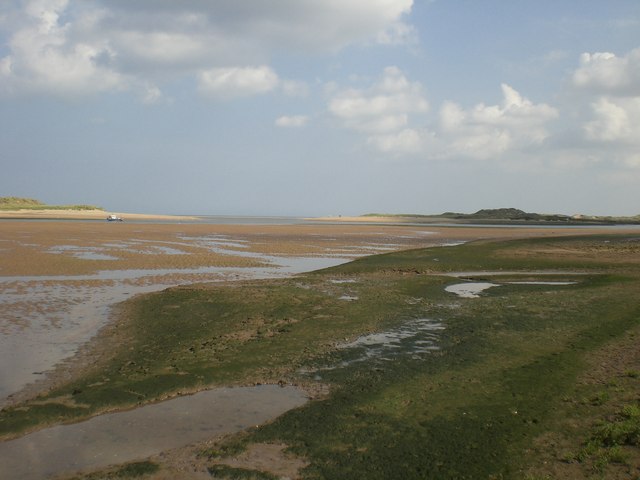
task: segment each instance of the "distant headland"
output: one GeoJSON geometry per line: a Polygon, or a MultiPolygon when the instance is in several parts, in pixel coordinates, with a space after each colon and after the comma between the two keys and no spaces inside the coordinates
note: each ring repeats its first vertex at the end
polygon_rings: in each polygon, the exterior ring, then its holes
{"type": "Polygon", "coordinates": [[[577,214],[573,215],[531,213],[515,208],[500,208],[496,209],[482,209],[470,214],[451,212],[431,215],[417,214],[402,214],[370,213],[359,216],[342,216],[322,217],[317,220],[330,221],[359,222],[380,222],[387,223],[391,222],[404,223],[441,223],[480,224],[511,224],[574,225],[610,225],[629,224],[633,225],[640,224],[640,215],[628,217],[608,216],[594,216],[577,214]]]}

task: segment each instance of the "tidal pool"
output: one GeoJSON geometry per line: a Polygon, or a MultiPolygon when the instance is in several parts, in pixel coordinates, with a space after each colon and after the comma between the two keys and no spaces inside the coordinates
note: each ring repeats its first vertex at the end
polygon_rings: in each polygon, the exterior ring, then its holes
{"type": "Polygon", "coordinates": [[[493,287],[498,286],[498,284],[487,282],[466,282],[464,283],[456,284],[445,287],[445,291],[456,294],[460,297],[465,298],[479,298],[479,293],[489,288],[493,287]]]}
{"type": "Polygon", "coordinates": [[[446,328],[444,324],[435,320],[426,318],[409,319],[397,327],[390,330],[363,335],[350,342],[337,345],[337,350],[333,355],[339,359],[332,364],[313,368],[299,370],[300,374],[313,376],[317,380],[321,380],[320,372],[334,370],[351,366],[363,362],[370,362],[374,364],[381,364],[402,357],[417,359],[423,355],[439,350],[438,341],[439,337],[438,333],[446,328]]]}
{"type": "Polygon", "coordinates": [[[261,424],[305,403],[308,399],[302,390],[292,386],[263,385],[251,387],[219,388],[181,397],[129,411],[102,415],[80,423],[57,426],[38,431],[17,439],[0,443],[0,479],[36,480],[86,469],[95,469],[145,458],[162,451],[236,432],[261,424]]]}
{"type": "Polygon", "coordinates": [[[55,365],[72,356],[109,321],[110,307],[137,294],[156,291],[180,284],[203,282],[282,277],[294,274],[336,265],[349,261],[349,257],[281,257],[261,255],[260,258],[273,265],[268,267],[202,267],[193,269],[107,270],[88,275],[0,277],[0,408],[12,402],[12,396],[30,384],[44,378],[55,365]]]}
{"type": "MultiPolygon", "coordinates": [[[[445,291],[455,294],[463,298],[479,298],[479,294],[486,289],[502,285],[541,285],[560,286],[573,285],[578,283],[577,281],[567,280],[558,281],[538,280],[528,280],[524,281],[499,281],[499,283],[473,281],[469,281],[452,285],[445,287],[445,291]]],[[[555,271],[469,271],[465,272],[451,272],[444,275],[462,279],[466,278],[512,276],[555,276],[578,277],[586,274],[579,272],[555,271]]]]}

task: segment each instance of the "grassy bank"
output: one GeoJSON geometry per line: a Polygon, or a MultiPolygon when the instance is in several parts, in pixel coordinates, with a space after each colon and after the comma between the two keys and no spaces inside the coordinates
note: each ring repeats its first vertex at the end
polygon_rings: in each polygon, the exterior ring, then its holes
{"type": "Polygon", "coordinates": [[[635,355],[640,318],[640,241],[634,237],[614,236],[473,243],[461,246],[415,250],[365,258],[342,266],[288,279],[176,288],[138,298],[124,304],[120,321],[103,333],[103,344],[108,346],[94,367],[77,379],[37,399],[0,412],[0,430],[7,436],[46,424],[76,420],[113,408],[124,408],[211,385],[280,382],[330,386],[330,393],[280,417],[277,421],[235,437],[205,452],[213,472],[225,472],[219,465],[226,453],[261,443],[281,443],[310,463],[302,472],[305,478],[564,478],[629,478],[640,467],[636,412],[640,395],[640,357],[635,355]],[[369,347],[336,348],[366,333],[404,331],[416,324],[427,326],[376,356],[369,347]],[[459,298],[443,289],[459,281],[445,273],[477,271],[467,276],[500,284],[476,298],[459,298]],[[564,285],[520,283],[534,280],[575,282],[564,285]],[[614,359],[609,368],[598,370],[604,359],[614,359]],[[480,273],[502,271],[501,275],[480,273]]]}
{"type": "Polygon", "coordinates": [[[44,210],[72,210],[76,211],[95,210],[102,210],[102,208],[97,206],[80,204],[68,205],[49,205],[35,199],[18,197],[0,197],[0,211],[29,210],[33,211],[44,210]]]}

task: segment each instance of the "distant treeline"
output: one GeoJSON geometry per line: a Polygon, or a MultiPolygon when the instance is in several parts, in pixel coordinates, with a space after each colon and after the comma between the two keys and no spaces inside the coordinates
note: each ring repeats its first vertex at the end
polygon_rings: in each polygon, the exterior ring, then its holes
{"type": "Polygon", "coordinates": [[[5,197],[0,197],[0,210],[25,210],[23,209],[33,210],[102,210],[102,208],[97,206],[81,204],[77,205],[48,205],[36,199],[10,196],[5,197]]]}

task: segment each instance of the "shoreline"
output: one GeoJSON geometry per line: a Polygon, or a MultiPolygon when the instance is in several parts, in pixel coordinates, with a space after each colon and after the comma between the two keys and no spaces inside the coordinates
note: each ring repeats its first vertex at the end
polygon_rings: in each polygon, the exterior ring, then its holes
{"type": "MultiPolygon", "coordinates": [[[[435,227],[469,227],[473,226],[484,227],[542,227],[551,228],[558,227],[589,228],[625,226],[640,228],[640,224],[609,221],[584,221],[559,222],[539,220],[481,219],[467,219],[424,216],[398,215],[367,215],[365,216],[346,216],[290,217],[298,218],[304,222],[323,224],[385,225],[389,226],[398,225],[426,226],[435,227]]],[[[108,215],[115,215],[125,221],[192,222],[201,222],[209,216],[196,215],[147,214],[143,213],[117,212],[97,209],[89,210],[59,209],[48,209],[28,209],[0,210],[0,220],[95,220],[107,220],[108,215]]],[[[247,218],[288,218],[284,217],[263,216],[248,216],[247,218]]],[[[224,218],[237,216],[219,215],[214,217],[224,218]]]]}
{"type": "Polygon", "coordinates": [[[200,219],[196,216],[149,214],[112,212],[103,210],[67,210],[45,209],[40,210],[22,209],[17,210],[0,210],[0,220],[10,219],[25,220],[33,219],[46,220],[106,220],[108,215],[114,214],[126,221],[127,220],[148,220],[171,221],[192,221],[200,219]]]}
{"type": "MultiPolygon", "coordinates": [[[[73,293],[80,289],[104,289],[100,279],[72,277],[94,275],[94,270],[115,271],[132,269],[138,271],[140,278],[119,280],[128,294],[146,294],[142,290],[157,284],[162,288],[205,282],[231,282],[251,278],[238,276],[241,270],[256,268],[244,254],[286,258],[342,255],[351,259],[399,250],[434,247],[480,240],[497,240],[604,233],[603,228],[564,229],[510,228],[504,225],[482,228],[459,225],[453,227],[417,226],[413,235],[407,235],[406,226],[389,224],[377,226],[362,222],[358,224],[274,225],[221,225],[201,223],[180,224],[179,230],[175,230],[177,222],[145,222],[145,226],[123,223],[120,228],[100,227],[71,223],[71,219],[59,218],[59,225],[38,226],[38,222],[32,222],[28,227],[30,242],[4,259],[15,258],[14,262],[0,263],[0,277],[29,277],[29,282],[41,282],[40,288],[48,289],[62,288],[68,283],[73,285],[73,293]],[[209,245],[197,245],[198,239],[208,236],[230,243],[220,252],[210,251],[205,257],[198,249],[211,250],[209,245]],[[190,271],[206,264],[236,269],[233,275],[208,273],[198,274],[190,271]],[[133,240],[146,247],[138,251],[122,240],[133,240]],[[194,238],[195,245],[185,246],[185,236],[194,238]],[[169,273],[155,276],[150,274],[158,268],[169,273]],[[175,250],[167,253],[167,248],[186,249],[180,256],[175,250]],[[308,242],[314,245],[300,250],[299,244],[308,242]],[[57,246],[67,247],[58,253],[50,253],[57,246]],[[47,275],[56,277],[42,281],[38,278],[47,275]],[[153,263],[144,260],[149,256],[153,263]]],[[[118,317],[124,313],[115,307],[121,302],[110,303],[106,321],[70,355],[43,369],[37,366],[33,371],[42,371],[43,376],[10,393],[6,400],[10,404],[33,397],[74,376],[86,366],[83,356],[88,350],[99,356],[108,349],[100,332],[114,331],[109,326],[118,324],[118,317]]],[[[73,303],[60,303],[60,311],[40,301],[37,308],[17,310],[25,319],[39,310],[52,317],[68,314],[68,309],[76,308],[73,303]]],[[[17,222],[5,232],[4,240],[21,243],[25,225],[17,222]]],[[[9,315],[7,324],[14,324],[16,320],[9,315]]],[[[104,211],[93,211],[93,215],[100,214],[103,219],[104,211]]],[[[12,288],[9,282],[5,289],[12,288]]]]}
{"type": "Polygon", "coordinates": [[[640,225],[637,221],[633,222],[597,220],[581,220],[561,221],[539,220],[501,219],[473,218],[457,218],[434,216],[388,215],[368,215],[364,216],[332,216],[308,217],[304,220],[330,223],[383,224],[441,226],[460,226],[465,227],[475,225],[483,227],[546,227],[550,228],[557,227],[576,227],[580,228],[599,227],[613,227],[620,226],[639,227],[640,225]]]}

